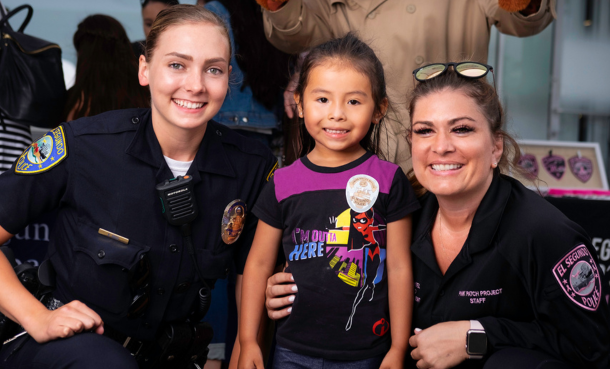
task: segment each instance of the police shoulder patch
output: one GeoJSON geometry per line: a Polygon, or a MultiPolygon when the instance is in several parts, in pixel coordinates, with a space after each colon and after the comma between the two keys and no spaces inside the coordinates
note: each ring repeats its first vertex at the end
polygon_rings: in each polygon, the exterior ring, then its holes
{"type": "Polygon", "coordinates": [[[267,183],[273,176],[275,172],[275,171],[278,167],[279,162],[276,161],[275,165],[272,168],[268,174],[266,178],[267,183]]]}
{"type": "Polygon", "coordinates": [[[569,251],[554,267],[552,271],[557,281],[561,286],[565,294],[575,303],[579,306],[587,310],[596,311],[600,303],[601,297],[601,279],[599,271],[594,259],[586,246],[582,244],[569,251]]]}
{"type": "Polygon", "coordinates": [[[45,172],[54,167],[67,157],[67,149],[63,127],[59,126],[45,134],[42,138],[30,145],[19,158],[15,167],[15,173],[20,174],[35,174],[45,172]]]}

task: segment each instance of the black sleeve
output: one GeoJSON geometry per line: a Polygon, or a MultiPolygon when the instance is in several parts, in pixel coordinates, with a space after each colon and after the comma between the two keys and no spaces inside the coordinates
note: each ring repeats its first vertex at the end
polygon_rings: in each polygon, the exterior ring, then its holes
{"type": "Polygon", "coordinates": [[[281,208],[276,196],[274,180],[272,178],[263,190],[254,208],[254,212],[257,217],[264,222],[275,228],[283,229],[283,222],[281,208]]]}
{"type": "Polygon", "coordinates": [[[513,263],[518,275],[522,278],[531,298],[531,304],[535,310],[536,319],[532,321],[517,321],[494,317],[486,317],[478,319],[484,327],[491,347],[496,350],[507,347],[520,347],[543,351],[553,356],[563,357],[567,362],[577,367],[598,368],[610,368],[610,308],[603,298],[605,287],[600,280],[600,271],[593,248],[584,232],[577,226],[568,221],[539,229],[532,237],[528,255],[524,255],[520,262],[513,263]],[[579,283],[578,276],[582,264],[588,264],[584,268],[588,277],[579,283]]]}
{"type": "MultiPolygon", "coordinates": [[[[17,160],[9,170],[0,175],[0,224],[8,233],[17,234],[32,221],[49,211],[58,207],[66,193],[68,181],[68,167],[70,156],[69,138],[66,138],[66,156],[61,158],[53,155],[49,156],[44,164],[48,165],[55,160],[59,161],[56,165],[50,166],[46,169],[30,168],[40,170],[26,174],[16,174],[18,165],[23,166],[23,158],[31,149],[32,145],[25,151],[21,158],[17,160]]],[[[64,128],[63,132],[70,132],[64,128]]]]}
{"type": "Polygon", "coordinates": [[[248,211],[245,225],[239,240],[237,251],[235,252],[234,259],[237,274],[243,274],[244,267],[253,241],[258,222],[258,218],[253,210],[256,206],[251,205],[258,203],[257,197],[258,198],[263,195],[264,190],[272,181],[274,172],[278,165],[277,160],[270,151],[259,172],[259,179],[257,182],[257,187],[254,191],[254,195],[248,205],[248,211]]]}
{"type": "Polygon", "coordinates": [[[399,220],[412,213],[420,208],[420,204],[408,179],[402,170],[399,167],[396,171],[390,190],[387,213],[386,219],[388,223],[399,220]]]}

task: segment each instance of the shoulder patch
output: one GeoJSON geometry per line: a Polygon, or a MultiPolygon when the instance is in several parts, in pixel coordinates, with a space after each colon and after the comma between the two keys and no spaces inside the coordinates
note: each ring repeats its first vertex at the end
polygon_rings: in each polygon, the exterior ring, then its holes
{"type": "Polygon", "coordinates": [[[600,274],[594,259],[584,244],[576,247],[565,255],[555,266],[552,271],[557,281],[561,286],[565,294],[575,303],[579,306],[587,310],[596,311],[599,305],[601,298],[601,281],[600,274]]]}
{"type": "Polygon", "coordinates": [[[67,157],[67,150],[63,128],[61,125],[47,133],[37,141],[29,146],[19,158],[15,167],[15,173],[20,174],[35,174],[45,172],[54,167],[67,157]]]}
{"type": "Polygon", "coordinates": [[[275,165],[272,168],[268,174],[266,178],[267,183],[274,175],[275,173],[275,171],[278,167],[278,163],[280,163],[276,161],[275,165]]]}

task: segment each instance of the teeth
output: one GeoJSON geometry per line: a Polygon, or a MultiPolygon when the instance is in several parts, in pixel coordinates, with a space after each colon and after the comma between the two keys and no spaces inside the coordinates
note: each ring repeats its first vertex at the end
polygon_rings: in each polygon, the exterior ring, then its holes
{"type": "Polygon", "coordinates": [[[462,167],[462,165],[458,164],[435,164],[431,165],[432,169],[436,171],[442,171],[453,170],[458,169],[462,167]]]}
{"type": "Polygon", "coordinates": [[[182,107],[184,107],[190,109],[197,109],[203,107],[204,103],[195,103],[183,100],[173,99],[173,102],[182,107]]]}
{"type": "Polygon", "coordinates": [[[335,134],[342,134],[347,132],[347,130],[339,130],[325,129],[328,133],[335,134]]]}

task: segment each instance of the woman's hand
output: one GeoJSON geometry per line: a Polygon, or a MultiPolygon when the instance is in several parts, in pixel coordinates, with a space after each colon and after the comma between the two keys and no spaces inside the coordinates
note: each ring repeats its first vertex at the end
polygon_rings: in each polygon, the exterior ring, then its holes
{"type": "Polygon", "coordinates": [[[291,273],[284,273],[280,272],[275,274],[268,278],[266,290],[266,299],[265,304],[269,318],[273,320],[278,320],[287,316],[291,313],[292,308],[292,304],[295,298],[295,294],[298,290],[291,273]]]}
{"type": "Polygon", "coordinates": [[[454,322],[446,322],[440,323],[421,331],[416,329],[414,335],[410,337],[409,344],[414,348],[410,355],[417,363],[417,368],[421,369],[428,368],[440,369],[443,368],[451,368],[459,364],[468,358],[465,348],[467,331],[470,329],[470,321],[456,321],[454,322]]]}
{"type": "Polygon", "coordinates": [[[67,338],[84,331],[92,331],[98,334],[103,334],[104,331],[102,319],[98,314],[83,303],[79,301],[73,301],[53,311],[43,310],[24,323],[24,328],[32,338],[34,338],[38,343],[42,343],[60,338],[67,338]]]}
{"type": "Polygon", "coordinates": [[[260,348],[256,342],[250,342],[246,343],[241,343],[241,349],[238,364],[238,369],[263,369],[264,367],[263,356],[260,348]]]}
{"type": "Polygon", "coordinates": [[[404,349],[400,349],[392,346],[388,352],[385,356],[380,366],[380,369],[394,369],[398,368],[402,369],[404,365],[405,352],[404,349]]]}

